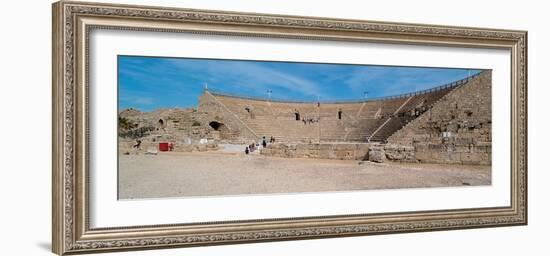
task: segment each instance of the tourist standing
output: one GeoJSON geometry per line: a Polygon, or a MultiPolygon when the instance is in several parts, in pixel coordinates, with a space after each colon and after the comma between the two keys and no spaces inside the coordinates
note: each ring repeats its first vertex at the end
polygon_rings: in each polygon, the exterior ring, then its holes
{"type": "Polygon", "coordinates": [[[138,139],[136,140],[136,144],[133,145],[133,148],[135,148],[139,150],[141,149],[141,145],[142,141],[138,139]]]}

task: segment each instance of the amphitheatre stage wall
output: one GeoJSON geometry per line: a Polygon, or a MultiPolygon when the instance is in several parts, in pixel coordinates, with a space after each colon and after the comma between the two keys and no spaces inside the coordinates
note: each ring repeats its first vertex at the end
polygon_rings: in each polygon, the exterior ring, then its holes
{"type": "Polygon", "coordinates": [[[491,165],[491,159],[491,71],[483,71],[480,75],[462,86],[456,88],[451,92],[443,97],[426,112],[406,125],[401,129],[388,138],[385,149],[386,155],[390,160],[423,162],[430,163],[473,164],[491,165]]]}
{"type": "Polygon", "coordinates": [[[261,155],[290,158],[315,158],[328,159],[351,160],[368,160],[367,158],[369,150],[372,144],[368,143],[333,143],[311,144],[300,144],[276,143],[275,144],[271,144],[266,148],[261,149],[261,155]]]}

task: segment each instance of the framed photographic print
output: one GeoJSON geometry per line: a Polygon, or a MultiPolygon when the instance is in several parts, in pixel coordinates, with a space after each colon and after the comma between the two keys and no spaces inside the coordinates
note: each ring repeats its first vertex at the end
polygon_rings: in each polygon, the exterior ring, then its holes
{"type": "Polygon", "coordinates": [[[527,224],[527,32],[507,30],[244,13],[61,1],[53,5],[53,252],[62,254],[191,246],[490,227],[527,224]]]}

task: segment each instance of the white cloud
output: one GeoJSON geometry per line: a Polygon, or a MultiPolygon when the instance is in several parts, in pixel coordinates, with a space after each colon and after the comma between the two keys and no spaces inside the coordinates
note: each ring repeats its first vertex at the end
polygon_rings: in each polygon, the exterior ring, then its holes
{"type": "Polygon", "coordinates": [[[243,90],[252,90],[263,93],[268,89],[272,89],[276,88],[287,91],[294,92],[310,96],[322,95],[319,85],[314,82],[294,75],[253,63],[248,63],[240,61],[236,62],[198,62],[193,63],[187,62],[182,62],[175,60],[170,60],[174,66],[179,68],[181,72],[194,72],[186,75],[191,75],[195,78],[215,82],[211,86],[216,89],[215,81],[224,81],[232,84],[223,84],[222,87],[242,87],[243,90]]]}

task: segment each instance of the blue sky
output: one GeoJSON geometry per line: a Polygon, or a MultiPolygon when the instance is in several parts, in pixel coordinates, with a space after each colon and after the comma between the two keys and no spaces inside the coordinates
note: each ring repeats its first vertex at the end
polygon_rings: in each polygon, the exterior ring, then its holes
{"type": "MultiPolygon", "coordinates": [[[[209,89],[248,96],[259,97],[267,97],[267,90],[271,90],[273,98],[316,102],[318,96],[321,101],[362,99],[366,90],[368,98],[389,96],[431,88],[467,77],[470,71],[466,69],[454,69],[382,66],[303,63],[259,61],[223,60],[130,56],[118,56],[119,109],[134,108],[144,111],[150,111],[160,108],[179,108],[197,107],[198,98],[207,82],[209,89]]],[[[472,75],[480,70],[470,70],[472,75]]]]}

